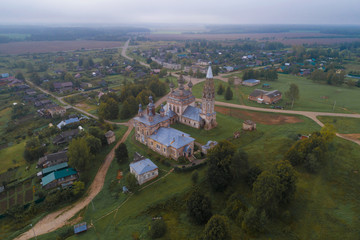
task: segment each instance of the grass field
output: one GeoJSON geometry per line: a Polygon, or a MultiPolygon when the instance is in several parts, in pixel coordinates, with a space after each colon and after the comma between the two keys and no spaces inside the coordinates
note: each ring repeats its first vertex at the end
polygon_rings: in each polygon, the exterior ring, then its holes
{"type": "MultiPolygon", "coordinates": [[[[271,106],[256,103],[248,100],[248,96],[254,89],[261,88],[261,85],[268,82],[272,88],[268,90],[274,90],[276,89],[280,91],[284,94],[288,89],[290,84],[294,83],[298,85],[300,92],[300,99],[296,101],[293,110],[317,111],[322,112],[333,112],[334,102],[335,104],[335,112],[352,113],[360,113],[360,105],[355,99],[360,95],[360,89],[355,87],[354,88],[333,86],[315,83],[313,81],[306,78],[283,74],[279,74],[279,79],[276,81],[261,81],[261,84],[253,87],[239,86],[237,91],[233,86],[232,90],[234,94],[233,100],[227,101],[231,103],[243,104],[251,106],[268,108],[271,106]]],[[[204,82],[193,87],[193,93],[197,98],[201,97],[202,90],[204,82]]],[[[223,95],[216,95],[216,100],[226,102],[223,95]]],[[[278,105],[285,106],[285,103],[290,101],[283,99],[278,105]]],[[[215,79],[216,90],[221,81],[215,79]]],[[[227,84],[222,82],[223,86],[227,86],[227,84]]]]}
{"type": "Polygon", "coordinates": [[[360,133],[360,119],[353,118],[339,117],[338,117],[318,116],[318,119],[325,124],[327,123],[332,125],[337,129],[335,130],[339,133],[347,134],[360,133]]]}
{"type": "Polygon", "coordinates": [[[0,162],[1,166],[0,170],[0,174],[7,171],[8,168],[18,166],[22,166],[26,164],[26,162],[23,156],[24,151],[25,147],[25,141],[22,141],[22,142],[18,144],[14,144],[13,146],[5,148],[1,150],[0,151],[0,162]]]}

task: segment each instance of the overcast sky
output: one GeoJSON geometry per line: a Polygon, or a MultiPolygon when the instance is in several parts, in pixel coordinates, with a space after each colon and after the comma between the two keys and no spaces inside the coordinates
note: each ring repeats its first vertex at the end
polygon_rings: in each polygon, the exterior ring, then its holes
{"type": "Polygon", "coordinates": [[[200,0],[88,0],[0,0],[0,24],[87,24],[91,23],[104,24],[124,24],[165,23],[238,24],[349,24],[360,25],[360,0],[263,0],[210,0],[206,1],[200,0]]]}

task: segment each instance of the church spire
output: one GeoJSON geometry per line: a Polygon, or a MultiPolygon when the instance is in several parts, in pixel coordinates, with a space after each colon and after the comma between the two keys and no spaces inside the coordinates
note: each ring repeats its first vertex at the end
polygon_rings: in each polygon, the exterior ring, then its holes
{"type": "Polygon", "coordinates": [[[212,79],[213,77],[213,75],[211,65],[209,65],[207,72],[206,78],[208,79],[212,79]]]}

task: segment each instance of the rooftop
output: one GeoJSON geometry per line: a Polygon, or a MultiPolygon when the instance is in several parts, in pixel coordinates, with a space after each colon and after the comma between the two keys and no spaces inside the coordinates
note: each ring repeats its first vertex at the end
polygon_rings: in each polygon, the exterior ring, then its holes
{"type": "Polygon", "coordinates": [[[190,135],[183,132],[175,129],[173,128],[169,128],[161,127],[155,132],[150,136],[150,138],[166,146],[171,146],[177,149],[178,149],[188,144],[189,144],[195,140],[194,138],[190,137],[190,135]]]}
{"type": "Polygon", "coordinates": [[[181,115],[184,117],[188,118],[192,120],[199,121],[201,121],[200,114],[201,113],[201,109],[196,107],[191,106],[189,105],[185,110],[183,114],[181,115]]]}
{"type": "Polygon", "coordinates": [[[130,164],[130,168],[131,168],[139,175],[143,174],[147,172],[152,171],[158,168],[150,159],[147,158],[136,162],[134,162],[130,164]]]}
{"type": "Polygon", "coordinates": [[[43,176],[44,176],[52,172],[63,169],[68,167],[68,163],[67,162],[63,162],[65,163],[61,163],[47,168],[44,168],[42,171],[43,176]]]}
{"type": "Polygon", "coordinates": [[[55,180],[69,176],[77,174],[77,171],[75,169],[71,168],[67,168],[59,171],[53,172],[42,178],[42,186],[44,186],[50,183],[55,180]]]}
{"type": "Polygon", "coordinates": [[[170,118],[166,115],[162,117],[161,115],[156,113],[153,117],[153,121],[149,121],[149,116],[146,114],[142,114],[144,115],[140,117],[138,116],[133,119],[143,123],[148,126],[152,126],[164,121],[168,120],[170,118]]]}

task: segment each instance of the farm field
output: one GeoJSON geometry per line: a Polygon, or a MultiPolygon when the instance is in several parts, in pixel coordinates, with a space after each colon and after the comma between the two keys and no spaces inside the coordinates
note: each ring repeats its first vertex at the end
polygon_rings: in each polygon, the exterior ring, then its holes
{"type": "MultiPolygon", "coordinates": [[[[291,83],[294,83],[298,85],[300,93],[300,99],[295,102],[293,110],[297,110],[325,112],[352,113],[360,113],[360,105],[354,100],[360,95],[360,89],[355,87],[353,88],[338,86],[332,86],[323,84],[315,83],[313,81],[306,78],[283,74],[279,74],[279,79],[276,81],[263,81],[263,79],[259,85],[253,87],[241,86],[237,86],[238,90],[236,90],[236,87],[232,87],[233,95],[234,95],[233,99],[228,102],[233,103],[257,107],[269,108],[271,106],[257,103],[247,99],[249,94],[254,90],[258,88],[261,89],[262,84],[266,83],[270,84],[271,88],[265,90],[273,90],[277,89],[283,93],[283,100],[276,105],[283,105],[288,109],[290,108],[285,106],[286,101],[284,98],[284,93],[288,90],[291,83]],[[334,104],[335,102],[335,111],[333,111],[334,104]]],[[[194,86],[193,91],[195,97],[200,98],[204,82],[199,84],[194,86]]],[[[216,95],[215,99],[218,101],[226,102],[223,95],[216,95]]],[[[226,88],[227,84],[219,80],[214,79],[216,89],[221,82],[226,88]]]]}
{"type": "Polygon", "coordinates": [[[123,46],[123,42],[117,41],[90,41],[82,40],[80,41],[42,41],[16,42],[6,43],[0,44],[0,54],[14,54],[37,53],[56,52],[61,51],[69,51],[83,49],[93,49],[114,48],[118,48],[123,46]]]}

